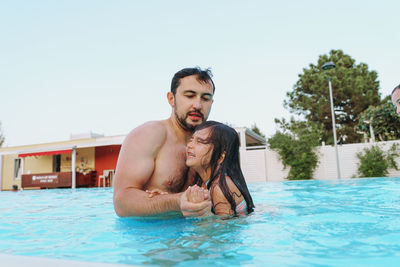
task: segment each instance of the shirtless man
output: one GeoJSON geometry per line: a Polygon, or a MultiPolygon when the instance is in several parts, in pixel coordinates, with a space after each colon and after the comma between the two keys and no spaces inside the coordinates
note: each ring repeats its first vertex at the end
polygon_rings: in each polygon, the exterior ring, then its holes
{"type": "Polygon", "coordinates": [[[396,113],[399,114],[400,114],[400,85],[399,85],[393,89],[392,94],[392,101],[395,106],[396,110],[396,113]]]}
{"type": "Polygon", "coordinates": [[[200,216],[211,213],[211,203],[208,191],[204,191],[204,200],[197,203],[188,201],[185,190],[194,176],[193,172],[186,167],[186,144],[195,127],[207,119],[212,105],[215,88],[210,71],[197,68],[187,68],[175,73],[171,83],[171,90],[167,95],[168,102],[172,108],[171,116],[167,120],[147,122],[131,131],[123,142],[119,156],[114,181],[114,210],[120,217],[154,215],[174,211],[179,211],[185,216],[200,216]],[[151,198],[147,191],[155,192],[151,198]]]}

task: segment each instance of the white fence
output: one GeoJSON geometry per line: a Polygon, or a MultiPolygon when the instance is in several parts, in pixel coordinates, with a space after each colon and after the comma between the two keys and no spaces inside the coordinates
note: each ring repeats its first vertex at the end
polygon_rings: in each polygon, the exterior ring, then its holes
{"type": "MultiPolygon", "coordinates": [[[[262,148],[260,149],[241,151],[241,164],[243,172],[247,182],[274,181],[284,181],[287,176],[289,170],[284,168],[279,158],[279,154],[267,148],[262,148]]],[[[338,146],[339,162],[342,180],[354,177],[359,177],[358,170],[359,159],[357,158],[356,154],[360,152],[365,148],[369,148],[373,145],[377,145],[386,151],[395,143],[400,144],[400,140],[395,141],[368,143],[347,144],[338,146]]],[[[335,150],[333,146],[321,146],[317,148],[319,159],[319,163],[312,178],[320,180],[328,180],[337,179],[337,171],[335,150]]],[[[400,176],[400,171],[390,169],[388,176],[393,177],[400,176]]],[[[395,159],[400,167],[400,158],[395,159]]]]}

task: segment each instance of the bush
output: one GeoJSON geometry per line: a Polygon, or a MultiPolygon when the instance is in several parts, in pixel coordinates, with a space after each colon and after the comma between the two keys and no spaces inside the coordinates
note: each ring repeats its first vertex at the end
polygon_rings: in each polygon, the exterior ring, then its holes
{"type": "Polygon", "coordinates": [[[318,157],[315,151],[315,149],[319,144],[321,133],[320,128],[316,125],[305,122],[301,122],[292,120],[290,123],[286,123],[285,120],[280,121],[276,119],[276,123],[281,127],[282,131],[278,131],[267,141],[271,149],[276,151],[279,155],[284,167],[290,166],[289,173],[287,179],[291,180],[312,179],[313,173],[318,163],[318,157]]]}
{"type": "Polygon", "coordinates": [[[370,148],[366,148],[361,152],[356,154],[359,160],[358,171],[360,176],[365,177],[385,177],[388,173],[388,169],[393,169],[398,170],[397,164],[395,160],[399,155],[398,150],[398,144],[393,144],[391,148],[387,152],[383,151],[380,147],[376,145],[370,148]]]}

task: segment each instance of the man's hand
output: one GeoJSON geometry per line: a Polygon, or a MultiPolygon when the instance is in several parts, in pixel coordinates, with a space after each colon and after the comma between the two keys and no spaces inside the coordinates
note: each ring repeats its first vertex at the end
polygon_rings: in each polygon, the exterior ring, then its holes
{"type": "Polygon", "coordinates": [[[196,185],[190,187],[181,195],[180,202],[180,206],[183,216],[188,217],[196,217],[207,216],[211,215],[211,205],[212,207],[211,198],[209,192],[207,189],[200,188],[200,187],[196,185]]]}

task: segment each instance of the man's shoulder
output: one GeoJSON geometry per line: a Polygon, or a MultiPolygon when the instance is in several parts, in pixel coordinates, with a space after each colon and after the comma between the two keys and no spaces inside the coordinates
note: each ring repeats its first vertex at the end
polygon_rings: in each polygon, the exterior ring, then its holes
{"type": "Polygon", "coordinates": [[[137,127],[130,132],[125,139],[124,143],[133,143],[131,142],[142,144],[150,143],[154,145],[160,145],[166,141],[168,131],[166,121],[149,121],[137,127]]]}
{"type": "Polygon", "coordinates": [[[166,132],[167,130],[167,124],[165,120],[160,120],[158,121],[149,121],[133,129],[130,133],[130,134],[133,133],[133,134],[140,133],[162,132],[166,132]]]}

